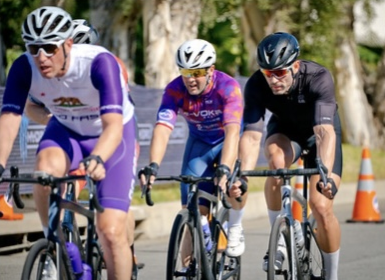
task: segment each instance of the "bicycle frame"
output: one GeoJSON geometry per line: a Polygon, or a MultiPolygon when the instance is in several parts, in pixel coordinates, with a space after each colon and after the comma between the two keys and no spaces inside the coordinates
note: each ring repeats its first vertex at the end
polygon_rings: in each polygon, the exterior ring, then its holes
{"type": "MultiPolygon", "coordinates": [[[[214,179],[210,177],[196,177],[185,175],[179,176],[161,176],[156,178],[157,181],[171,181],[171,180],[188,183],[189,185],[189,190],[187,204],[187,209],[190,215],[193,219],[193,225],[197,230],[194,231],[194,240],[199,240],[199,243],[194,243],[195,246],[199,246],[199,252],[201,252],[202,266],[202,271],[206,279],[211,280],[215,280],[215,266],[212,265],[212,260],[210,260],[208,254],[202,252],[206,252],[201,222],[201,215],[199,209],[199,198],[204,198],[210,202],[210,209],[209,213],[212,213],[210,227],[210,228],[213,237],[220,232],[217,232],[218,226],[224,233],[223,227],[216,218],[216,216],[219,212],[219,196],[224,207],[229,208],[231,207],[226,200],[225,196],[220,193],[218,187],[214,195],[201,190],[198,187],[198,183],[204,181],[211,181],[214,179]],[[215,206],[215,209],[211,208],[215,206]]],[[[209,255],[215,255],[216,245],[214,243],[209,255]]],[[[198,248],[194,248],[195,251],[198,248]]]]}
{"type": "MultiPolygon", "coordinates": [[[[291,257],[289,258],[291,261],[291,266],[293,269],[293,278],[305,279],[302,271],[298,272],[296,263],[297,257],[299,254],[295,242],[293,226],[294,226],[294,219],[292,213],[292,199],[296,200],[301,205],[303,210],[302,213],[303,218],[302,229],[303,236],[306,244],[308,238],[306,229],[311,227],[308,220],[307,213],[307,176],[319,174],[327,171],[323,165],[320,165],[319,168],[293,169],[262,170],[252,171],[244,171],[240,172],[240,176],[275,177],[280,177],[283,181],[281,188],[281,211],[277,219],[282,217],[287,219],[289,221],[290,231],[290,247],[291,257]],[[293,176],[305,176],[304,185],[304,193],[303,195],[296,189],[291,186],[290,181],[293,176]]],[[[314,238],[314,234],[311,230],[311,233],[314,238]]],[[[299,260],[301,266],[302,265],[301,260],[299,260]]]]}
{"type": "Polygon", "coordinates": [[[96,242],[93,237],[95,236],[95,210],[102,212],[103,210],[96,197],[96,188],[92,180],[86,175],[73,175],[62,177],[54,177],[46,173],[37,171],[33,173],[19,175],[18,167],[11,167],[11,178],[1,178],[0,182],[6,182],[10,183],[9,191],[12,195],[18,208],[23,208],[24,206],[19,195],[19,183],[39,184],[45,186],[49,186],[51,189],[49,197],[48,230],[47,239],[51,241],[55,244],[57,269],[57,279],[59,280],[62,274],[61,267],[61,258],[63,258],[65,263],[65,268],[69,276],[73,278],[73,273],[72,268],[65,244],[66,240],[63,233],[60,220],[61,216],[61,210],[72,212],[66,218],[69,222],[73,217],[74,212],[86,217],[88,222],[87,229],[86,252],[86,262],[92,267],[93,248],[96,242]],[[61,187],[62,183],[71,182],[77,180],[82,180],[86,179],[89,190],[89,210],[75,202],[61,197],[61,187]]]}

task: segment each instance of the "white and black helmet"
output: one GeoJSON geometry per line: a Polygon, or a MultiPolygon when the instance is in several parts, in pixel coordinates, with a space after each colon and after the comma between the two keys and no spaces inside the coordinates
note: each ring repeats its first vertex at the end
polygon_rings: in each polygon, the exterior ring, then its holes
{"type": "Polygon", "coordinates": [[[208,42],[204,40],[197,39],[187,41],[180,46],[177,51],[176,56],[176,63],[179,68],[190,69],[208,68],[213,65],[216,61],[216,53],[214,47],[208,42]]]}
{"type": "Polygon", "coordinates": [[[26,44],[41,44],[64,40],[70,37],[73,29],[71,16],[67,12],[62,9],[58,7],[49,6],[45,6],[35,10],[28,15],[24,22],[22,26],[22,38],[26,44]]]}
{"type": "Polygon", "coordinates": [[[75,44],[96,44],[99,38],[99,34],[95,28],[85,20],[83,19],[76,19],[74,20],[73,21],[73,26],[74,28],[71,37],[72,37],[75,44]]]}

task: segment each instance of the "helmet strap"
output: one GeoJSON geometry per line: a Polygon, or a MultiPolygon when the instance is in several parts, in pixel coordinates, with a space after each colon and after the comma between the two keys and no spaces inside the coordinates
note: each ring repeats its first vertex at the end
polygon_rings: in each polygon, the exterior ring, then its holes
{"type": "Polygon", "coordinates": [[[64,43],[62,45],[64,57],[64,62],[61,70],[64,71],[66,66],[67,58],[67,54],[65,50],[64,43]]]}

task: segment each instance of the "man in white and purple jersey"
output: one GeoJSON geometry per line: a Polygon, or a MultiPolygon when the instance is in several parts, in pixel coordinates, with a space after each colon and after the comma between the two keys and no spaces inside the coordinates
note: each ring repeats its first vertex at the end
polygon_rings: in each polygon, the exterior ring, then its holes
{"type": "MultiPolygon", "coordinates": [[[[233,78],[222,72],[215,70],[216,53],[214,47],[207,41],[197,39],[184,42],[176,52],[176,63],[180,70],[181,75],[168,84],[165,90],[161,104],[158,112],[156,125],[154,129],[150,150],[150,164],[138,172],[143,186],[147,184],[144,174],[152,175],[149,184],[153,183],[161,162],[166,151],[168,141],[177,119],[177,115],[181,114],[185,119],[189,128],[189,137],[186,144],[181,173],[185,175],[202,176],[213,176],[217,178],[216,182],[226,193],[226,182],[229,178],[237,157],[240,132],[242,123],[243,101],[239,83],[233,78]]],[[[231,256],[240,256],[244,250],[244,241],[242,223],[243,205],[234,199],[242,195],[240,188],[234,187],[230,192],[230,201],[233,207],[230,212],[229,225],[229,241],[226,253],[231,256]]],[[[188,185],[181,183],[181,197],[182,207],[186,207],[188,190],[188,185]]],[[[210,183],[201,183],[198,188],[214,193],[214,185],[210,183]]],[[[208,215],[208,202],[203,199],[200,203],[200,210],[203,215],[208,215]]]]}
{"type": "MultiPolygon", "coordinates": [[[[63,176],[70,170],[78,168],[85,170],[94,180],[98,181],[98,197],[105,211],[97,214],[97,231],[104,251],[109,279],[125,279],[132,273],[126,264],[131,255],[126,235],[126,219],[131,200],[135,178],[135,129],[134,108],[128,99],[124,78],[114,56],[103,47],[83,44],[74,46],[71,36],[73,28],[71,16],[61,8],[45,6],[35,10],[28,15],[22,26],[22,37],[26,44],[27,52],[23,54],[13,63],[7,80],[0,120],[0,133],[2,137],[0,144],[0,175],[3,172],[17,134],[25,104],[29,94],[40,101],[52,114],[37,150],[35,169],[49,173],[55,176],[63,176]]],[[[48,225],[48,199],[49,189],[41,186],[34,186],[35,203],[46,235],[48,225]]]]}

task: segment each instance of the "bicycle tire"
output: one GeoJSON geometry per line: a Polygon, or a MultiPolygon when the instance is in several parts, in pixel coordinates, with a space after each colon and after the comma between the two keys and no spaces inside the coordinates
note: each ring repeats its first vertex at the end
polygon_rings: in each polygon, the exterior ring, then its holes
{"type": "Polygon", "coordinates": [[[169,241],[167,257],[166,278],[168,280],[184,279],[180,277],[185,277],[186,280],[198,280],[203,279],[201,267],[201,260],[199,240],[194,240],[194,229],[193,222],[187,209],[184,209],[179,212],[174,221],[169,241]],[[183,248],[184,244],[190,244],[191,248],[183,248]],[[191,251],[190,256],[185,256],[187,251],[191,251]],[[190,235],[190,241],[188,239],[190,235]],[[183,241],[187,239],[184,243],[183,241]]]}
{"type": "MultiPolygon", "coordinates": [[[[39,280],[43,278],[43,274],[47,272],[44,268],[47,263],[49,264],[54,274],[54,277],[56,277],[57,268],[56,261],[56,256],[55,245],[50,241],[46,239],[40,239],[32,246],[27,256],[23,267],[21,279],[24,280],[39,280]]],[[[63,262],[61,264],[61,279],[66,280],[70,280],[75,279],[74,275],[69,272],[63,262]]]]}
{"type": "Polygon", "coordinates": [[[275,221],[271,230],[269,241],[269,245],[268,249],[269,255],[268,263],[267,280],[277,280],[281,279],[290,280],[297,280],[298,262],[298,258],[295,253],[295,266],[292,265],[291,239],[290,224],[289,218],[279,216],[275,221]],[[282,263],[282,268],[279,270],[275,270],[275,262],[277,255],[279,238],[282,235],[286,246],[281,247],[280,251],[284,250],[284,259],[282,263]]]}
{"type": "Polygon", "coordinates": [[[312,214],[309,217],[308,222],[306,226],[306,243],[305,243],[307,255],[306,260],[303,265],[307,265],[303,267],[304,273],[304,280],[313,280],[317,279],[324,280],[325,278],[325,272],[323,256],[319,247],[318,243],[316,239],[317,233],[317,223],[312,214]]]}
{"type": "Polygon", "coordinates": [[[92,263],[93,261],[92,267],[93,280],[107,280],[107,272],[105,262],[103,257],[103,253],[100,246],[98,241],[96,241],[96,245],[94,245],[93,250],[92,263]]]}
{"type": "Polygon", "coordinates": [[[241,280],[241,257],[231,257],[227,256],[225,252],[227,244],[227,225],[229,218],[229,209],[222,207],[219,212],[217,216],[217,220],[222,226],[223,230],[222,230],[220,226],[217,226],[214,233],[214,244],[216,244],[216,248],[214,254],[213,262],[214,272],[216,275],[216,279],[220,280],[224,280],[228,279],[233,280],[241,280]],[[222,243],[225,241],[225,244],[222,243]]]}

